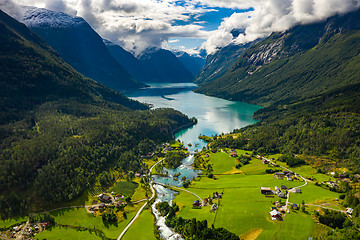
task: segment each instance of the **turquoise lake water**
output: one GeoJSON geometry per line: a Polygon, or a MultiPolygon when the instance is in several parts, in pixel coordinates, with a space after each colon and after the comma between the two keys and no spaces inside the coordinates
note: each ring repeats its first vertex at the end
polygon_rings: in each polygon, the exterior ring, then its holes
{"type": "Polygon", "coordinates": [[[189,142],[193,145],[188,149],[192,152],[196,148],[201,149],[206,144],[197,138],[200,134],[210,136],[223,133],[229,133],[234,129],[247,126],[256,122],[252,117],[253,113],[257,110],[261,108],[260,106],[239,102],[230,101],[214,97],[210,97],[202,94],[195,93],[191,90],[196,89],[196,85],[191,83],[173,83],[171,84],[152,84],[151,87],[127,94],[130,97],[139,101],[152,104],[155,108],[162,107],[174,108],[191,117],[195,117],[199,120],[197,124],[189,128],[176,133],[175,138],[182,140],[186,146],[189,142]],[[194,144],[200,144],[196,147],[194,144]]]}
{"type": "MultiPolygon", "coordinates": [[[[139,90],[126,94],[133,99],[150,104],[155,108],[163,107],[176,109],[187,115],[198,119],[198,123],[192,127],[182,130],[175,134],[175,138],[180,140],[188,147],[190,152],[193,153],[197,150],[201,150],[207,143],[197,138],[200,134],[210,136],[223,133],[229,133],[234,129],[244,127],[256,122],[252,117],[253,113],[261,107],[255,105],[231,101],[226,100],[195,93],[191,90],[196,89],[196,85],[189,83],[177,83],[175,84],[152,84],[150,88],[139,90]],[[191,143],[191,148],[187,145],[191,143]]],[[[156,222],[162,239],[175,240],[182,240],[181,236],[165,225],[165,217],[161,216],[155,207],[157,203],[165,201],[171,203],[177,193],[157,184],[153,184],[158,196],[152,206],[152,211],[156,218],[156,222]]],[[[192,164],[195,158],[192,153],[190,156],[184,159],[179,167],[175,169],[165,169],[168,173],[168,177],[162,177],[155,175],[152,176],[154,182],[176,186],[182,186],[181,177],[185,176],[186,178],[191,179],[199,174],[199,171],[192,168],[192,164]],[[173,176],[180,172],[179,180],[174,180],[173,176]]]]}

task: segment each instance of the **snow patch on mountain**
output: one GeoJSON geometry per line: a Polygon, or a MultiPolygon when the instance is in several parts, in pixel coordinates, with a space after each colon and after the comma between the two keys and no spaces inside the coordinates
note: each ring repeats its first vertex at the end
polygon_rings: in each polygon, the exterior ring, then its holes
{"type": "Polygon", "coordinates": [[[32,28],[73,28],[80,27],[84,25],[88,25],[86,21],[83,18],[70,15],[62,12],[58,12],[42,8],[30,7],[24,7],[25,13],[23,19],[23,23],[32,28]]]}

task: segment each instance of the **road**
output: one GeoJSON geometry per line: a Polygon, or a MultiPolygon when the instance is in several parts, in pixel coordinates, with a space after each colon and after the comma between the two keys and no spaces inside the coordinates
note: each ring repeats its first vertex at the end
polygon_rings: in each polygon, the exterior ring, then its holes
{"type": "Polygon", "coordinates": [[[158,164],[164,160],[164,158],[160,160],[151,167],[148,174],[150,181],[150,183],[149,183],[152,193],[152,195],[150,199],[141,207],[137,213],[133,218],[128,224],[126,227],[121,233],[117,239],[118,240],[119,240],[123,237],[126,232],[139,216],[144,208],[145,208],[149,201],[150,202],[155,196],[155,191],[153,187],[153,181],[151,179],[151,173],[154,167],[158,164]]]}
{"type": "Polygon", "coordinates": [[[332,211],[337,211],[341,212],[346,213],[346,210],[342,210],[328,207],[322,205],[308,204],[304,204],[307,206],[311,206],[320,207],[325,209],[334,210],[332,211]]]}
{"type": "MultiPolygon", "coordinates": [[[[302,179],[303,179],[305,183],[302,185],[294,187],[288,190],[288,192],[286,198],[286,202],[285,207],[286,205],[286,210],[288,209],[289,199],[290,194],[291,192],[295,192],[296,189],[306,186],[308,182],[307,183],[307,179],[298,174],[294,173],[298,176],[302,179]]],[[[288,171],[293,172],[293,171],[287,168],[280,165],[277,165],[280,167],[288,171]]],[[[277,164],[272,161],[272,160],[264,158],[266,160],[274,164],[277,164]]]]}

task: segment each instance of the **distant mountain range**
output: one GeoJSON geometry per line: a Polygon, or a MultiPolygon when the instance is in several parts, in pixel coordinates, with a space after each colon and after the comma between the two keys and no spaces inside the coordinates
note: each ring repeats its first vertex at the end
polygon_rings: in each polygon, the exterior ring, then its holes
{"type": "Polygon", "coordinates": [[[138,59],[140,63],[145,70],[149,77],[147,82],[193,82],[194,78],[192,74],[180,61],[172,52],[164,49],[151,48],[148,49],[139,56],[138,59]]]}
{"type": "MultiPolygon", "coordinates": [[[[29,28],[38,34],[53,48],[58,52],[63,59],[77,70],[86,76],[116,90],[144,87],[140,82],[193,82],[194,76],[170,51],[162,49],[149,49],[143,53],[138,59],[120,46],[113,43],[107,40],[103,40],[90,26],[84,19],[63,13],[40,8],[30,7],[26,7],[25,15],[23,21],[29,28]]],[[[198,64],[196,71],[200,70],[201,66],[198,64]]],[[[188,63],[190,57],[183,63],[188,63]]],[[[186,66],[193,66],[192,62],[186,66]]]]}
{"type": "Polygon", "coordinates": [[[195,78],[199,73],[200,71],[203,67],[205,63],[206,59],[206,51],[203,49],[202,49],[199,54],[188,54],[187,52],[178,50],[174,51],[172,51],[174,54],[180,61],[192,74],[195,78]]]}
{"type": "MultiPolygon", "coordinates": [[[[235,62],[227,72],[220,74],[216,74],[222,66],[217,68],[216,61],[211,61],[212,55],[208,57],[207,66],[202,70],[213,69],[205,72],[207,76],[218,76],[214,80],[201,86],[197,92],[233,100],[244,101],[268,106],[273,103],[281,101],[287,101],[309,97],[352,84],[360,83],[360,68],[358,67],[360,60],[359,54],[360,50],[360,10],[345,15],[332,17],[322,22],[294,27],[286,31],[274,33],[266,39],[252,46],[242,53],[233,55],[232,51],[227,52],[229,59],[236,57],[235,62]]],[[[206,78],[198,78],[198,82],[210,80],[206,78]]],[[[221,55],[226,50],[220,50],[216,55],[221,55]]]]}

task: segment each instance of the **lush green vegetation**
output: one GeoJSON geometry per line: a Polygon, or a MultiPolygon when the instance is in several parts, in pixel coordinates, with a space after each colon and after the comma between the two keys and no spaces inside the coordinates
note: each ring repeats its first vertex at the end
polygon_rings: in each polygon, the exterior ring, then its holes
{"type": "MultiPolygon", "coordinates": [[[[290,181],[274,178],[272,174],[266,174],[266,169],[279,169],[268,164],[264,164],[258,159],[253,158],[248,164],[241,167],[241,174],[234,174],[228,170],[235,165],[235,159],[230,157],[228,153],[219,153],[210,154],[210,163],[213,163],[213,172],[227,172],[227,175],[216,175],[216,179],[201,177],[201,179],[196,179],[187,189],[197,194],[203,198],[208,198],[215,191],[223,193],[222,198],[214,201],[219,207],[216,212],[210,212],[210,205],[204,206],[200,209],[194,209],[190,206],[195,199],[193,195],[188,193],[184,192],[176,196],[175,200],[180,209],[179,213],[175,216],[179,218],[190,219],[195,216],[198,221],[207,221],[209,226],[212,225],[216,228],[222,227],[240,236],[241,239],[281,239],[285,238],[292,239],[304,239],[311,236],[319,236],[323,234],[327,234],[327,230],[322,229],[318,230],[311,214],[310,207],[305,204],[304,211],[299,210],[290,212],[283,217],[283,221],[272,221],[269,215],[270,209],[276,201],[286,202],[276,196],[272,197],[266,197],[259,192],[260,187],[273,187],[284,185],[289,188],[305,184],[301,179],[290,181]],[[224,167],[223,162],[227,160],[233,160],[233,166],[224,167]]],[[[339,193],[317,186],[313,183],[308,183],[308,185],[302,188],[302,193],[298,194],[290,193],[290,202],[303,206],[301,203],[320,205],[326,202],[326,205],[336,209],[345,209],[334,199],[339,199],[339,193]]],[[[299,169],[306,173],[312,173],[312,177],[317,178],[325,178],[322,173],[317,173],[316,169],[309,171],[310,165],[291,168],[291,170],[299,169]]],[[[348,202],[356,202],[350,195],[348,202]]],[[[245,154],[245,151],[235,150],[239,154],[245,154]]],[[[282,155],[270,156],[278,159],[282,155]]],[[[289,167],[288,165],[280,162],[279,164],[289,167]]]]}
{"type": "MultiPolygon", "coordinates": [[[[238,147],[264,154],[284,153],[323,156],[328,156],[336,161],[349,166],[354,172],[360,172],[359,161],[360,154],[359,150],[360,122],[359,116],[360,110],[360,97],[359,68],[360,58],[358,54],[360,39],[359,24],[348,24],[358,18],[360,13],[359,10],[342,16],[336,16],[324,22],[309,25],[297,26],[285,32],[271,34],[269,38],[251,47],[241,56],[231,70],[221,78],[201,87],[200,92],[225,98],[260,104],[267,107],[256,112],[253,117],[263,121],[235,132],[241,133],[240,139],[220,138],[210,144],[215,147],[230,147],[238,143],[238,147]],[[261,57],[264,51],[271,52],[271,59],[261,57]],[[274,44],[280,47],[271,48],[274,44]]],[[[325,164],[323,171],[329,170],[325,164]]]]}
{"type": "Polygon", "coordinates": [[[176,168],[181,165],[182,160],[185,158],[186,158],[186,153],[182,151],[171,151],[166,153],[164,162],[168,168],[176,168]]]}
{"type": "Polygon", "coordinates": [[[183,238],[188,239],[200,240],[201,239],[209,239],[213,240],[218,239],[224,239],[237,240],[240,238],[236,234],[232,233],[227,230],[223,228],[214,228],[213,225],[210,229],[208,226],[207,220],[199,221],[194,218],[190,219],[184,219],[181,217],[176,217],[175,213],[179,211],[179,207],[174,203],[171,207],[167,202],[157,203],[156,207],[160,212],[163,217],[167,215],[166,220],[166,225],[172,228],[177,232],[180,233],[183,238]]]}
{"type": "Polygon", "coordinates": [[[99,240],[104,239],[100,236],[96,235],[96,233],[87,231],[88,230],[82,231],[77,229],[65,227],[55,226],[53,226],[42,232],[36,236],[36,239],[59,240],[57,239],[68,239],[81,240],[85,239],[94,240],[99,240]]]}
{"type": "Polygon", "coordinates": [[[232,233],[227,230],[223,228],[212,228],[214,227],[209,228],[206,220],[202,221],[199,221],[194,218],[187,220],[182,218],[178,218],[174,217],[174,218],[167,222],[168,226],[173,227],[176,232],[180,233],[183,238],[188,239],[192,239],[196,240],[205,239],[213,240],[220,239],[238,240],[240,238],[236,234],[232,233]]]}
{"type": "Polygon", "coordinates": [[[31,32],[22,24],[0,11],[0,23],[1,27],[0,48],[0,121],[0,217],[5,218],[15,215],[23,215],[31,211],[41,210],[50,204],[73,200],[83,194],[85,190],[94,184],[98,175],[104,185],[110,184],[114,179],[110,174],[101,174],[111,168],[120,171],[135,171],[141,168],[143,164],[139,156],[154,149],[155,144],[171,139],[173,130],[191,122],[186,116],[176,111],[168,109],[149,110],[147,106],[132,100],[89,79],[76,72],[36,35],[31,32]]]}
{"type": "Polygon", "coordinates": [[[226,72],[230,70],[233,65],[245,50],[250,47],[254,43],[249,43],[244,45],[240,45],[232,44],[222,48],[217,51],[213,54],[207,56],[205,65],[196,78],[195,83],[202,84],[210,82],[219,78],[225,74],[226,72]]]}
{"type": "Polygon", "coordinates": [[[303,159],[297,158],[293,156],[289,155],[284,155],[282,156],[281,156],[278,160],[282,162],[284,162],[290,167],[294,167],[305,164],[305,161],[303,159]]]}
{"type": "Polygon", "coordinates": [[[139,217],[128,230],[124,236],[123,239],[128,240],[134,240],[132,239],[141,240],[154,240],[156,239],[154,233],[154,218],[150,210],[144,210],[139,217]]]}
{"type": "Polygon", "coordinates": [[[347,218],[345,214],[337,211],[333,211],[326,209],[325,209],[323,214],[319,217],[319,222],[328,226],[332,228],[343,228],[346,220],[347,218]]]}
{"type": "Polygon", "coordinates": [[[139,185],[139,184],[135,182],[125,181],[120,181],[116,182],[114,187],[110,189],[111,193],[113,190],[113,192],[127,196],[133,196],[133,193],[134,195],[136,189],[139,185]]]}
{"type": "Polygon", "coordinates": [[[358,66],[360,59],[358,55],[360,36],[359,30],[360,26],[356,20],[360,14],[359,10],[342,16],[335,16],[323,22],[314,24],[297,26],[287,31],[272,34],[269,38],[256,44],[244,52],[228,72],[221,77],[197,89],[198,92],[234,100],[244,101],[268,106],[280,101],[297,100],[341,87],[358,83],[360,71],[358,66]]]}

